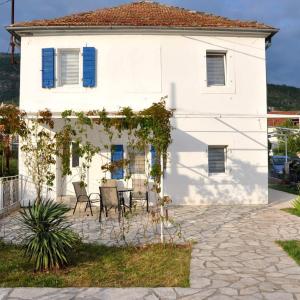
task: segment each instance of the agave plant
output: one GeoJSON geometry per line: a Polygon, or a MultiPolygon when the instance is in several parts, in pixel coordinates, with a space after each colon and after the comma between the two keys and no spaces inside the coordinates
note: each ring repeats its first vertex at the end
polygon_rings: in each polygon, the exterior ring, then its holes
{"type": "Polygon", "coordinates": [[[300,212],[300,196],[298,196],[292,203],[293,208],[296,210],[300,212]]]}
{"type": "Polygon", "coordinates": [[[28,257],[30,261],[33,260],[35,265],[35,271],[42,271],[61,268],[68,264],[68,253],[78,240],[78,236],[74,232],[69,229],[70,225],[67,221],[66,214],[70,209],[64,204],[54,202],[51,200],[46,200],[34,204],[29,208],[21,211],[21,218],[20,218],[24,232],[21,233],[24,235],[23,242],[24,255],[28,257]]]}

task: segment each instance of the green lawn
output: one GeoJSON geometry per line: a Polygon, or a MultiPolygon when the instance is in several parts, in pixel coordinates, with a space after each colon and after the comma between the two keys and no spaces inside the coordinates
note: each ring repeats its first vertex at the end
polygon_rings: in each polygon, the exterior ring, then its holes
{"type": "Polygon", "coordinates": [[[277,241],[277,244],[281,246],[288,254],[291,258],[293,258],[299,265],[300,263],[300,241],[292,240],[288,241],[277,241]]]}
{"type": "Polygon", "coordinates": [[[10,171],[8,172],[5,167],[5,165],[3,169],[2,167],[2,155],[0,155],[0,176],[13,176],[18,175],[18,160],[15,158],[11,158],[10,161],[10,171]],[[3,173],[2,171],[3,170],[3,173]]]}
{"type": "Polygon", "coordinates": [[[158,244],[138,248],[134,247],[109,247],[90,244],[81,244],[71,256],[71,264],[68,268],[53,272],[33,273],[33,264],[28,262],[24,257],[20,247],[6,244],[0,243],[0,288],[3,287],[189,287],[189,280],[191,249],[190,245],[179,246],[171,245],[162,245],[158,244]]]}
{"type": "Polygon", "coordinates": [[[281,210],[286,212],[297,216],[300,217],[300,211],[294,208],[285,208],[281,209],[281,210]]]}
{"type": "Polygon", "coordinates": [[[297,195],[299,195],[299,191],[297,187],[295,186],[286,185],[282,184],[269,184],[269,188],[270,188],[281,191],[297,195]]]}

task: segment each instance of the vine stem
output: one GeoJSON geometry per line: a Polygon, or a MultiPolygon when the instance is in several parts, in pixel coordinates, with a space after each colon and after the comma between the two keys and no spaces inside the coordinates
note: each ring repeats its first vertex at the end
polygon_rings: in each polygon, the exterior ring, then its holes
{"type": "Polygon", "coordinates": [[[160,225],[161,229],[160,227],[161,231],[160,229],[161,233],[161,242],[163,245],[164,241],[164,222],[163,224],[164,220],[163,222],[164,216],[164,208],[162,204],[161,206],[161,220],[160,225]]]}

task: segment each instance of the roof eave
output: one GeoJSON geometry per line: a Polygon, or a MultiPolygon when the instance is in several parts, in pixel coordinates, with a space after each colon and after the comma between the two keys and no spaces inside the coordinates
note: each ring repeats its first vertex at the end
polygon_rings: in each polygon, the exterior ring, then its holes
{"type": "Polygon", "coordinates": [[[53,33],[64,32],[74,32],[78,33],[80,32],[109,33],[128,33],[132,34],[141,33],[152,33],[150,34],[157,33],[174,34],[178,33],[195,34],[204,34],[202,33],[211,34],[229,34],[231,35],[236,34],[250,36],[259,36],[267,38],[271,38],[280,30],[275,28],[254,28],[214,27],[178,27],[156,26],[80,26],[76,25],[66,26],[10,26],[12,25],[6,27],[6,30],[15,35],[19,37],[28,35],[33,34],[53,33]]]}

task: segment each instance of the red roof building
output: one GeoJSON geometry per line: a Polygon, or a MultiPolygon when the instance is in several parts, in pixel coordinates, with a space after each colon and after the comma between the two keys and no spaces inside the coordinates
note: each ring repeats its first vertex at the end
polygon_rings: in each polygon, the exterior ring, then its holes
{"type": "Polygon", "coordinates": [[[63,17],[53,19],[35,20],[27,22],[22,22],[9,26],[13,29],[15,27],[58,27],[62,26],[75,27],[118,27],[122,26],[135,27],[151,27],[176,28],[227,29],[243,29],[269,31],[277,32],[276,28],[254,21],[247,21],[233,20],[223,17],[196,11],[191,11],[186,9],[164,5],[159,3],[148,1],[140,1],[122,5],[116,7],[100,9],[93,11],[75,14],[63,17]]]}
{"type": "MultiPolygon", "coordinates": [[[[268,118],[268,126],[271,127],[276,127],[281,126],[289,119],[285,118],[279,118],[273,117],[275,118],[268,118]]],[[[272,114],[277,115],[275,114],[282,115],[300,115],[300,112],[298,111],[273,111],[268,113],[268,114],[272,114]]],[[[298,118],[291,119],[294,125],[299,125],[299,118],[298,118]]]]}

